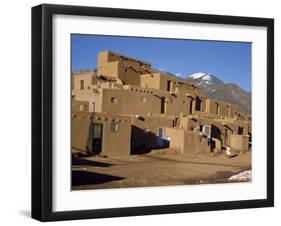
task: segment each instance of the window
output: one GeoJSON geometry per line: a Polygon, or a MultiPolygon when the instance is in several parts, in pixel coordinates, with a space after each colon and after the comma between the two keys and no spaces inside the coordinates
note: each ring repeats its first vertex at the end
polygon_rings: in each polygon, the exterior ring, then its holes
{"type": "Polygon", "coordinates": [[[115,97],[111,97],[111,103],[112,103],[116,104],[117,102],[117,98],[115,97]]]}
{"type": "Polygon", "coordinates": [[[84,80],[80,80],[80,90],[84,90],[84,80]]]}
{"type": "Polygon", "coordinates": [[[160,110],[161,114],[164,114],[165,112],[165,97],[161,97],[161,103],[160,110]]]}
{"type": "Polygon", "coordinates": [[[201,106],[202,102],[199,97],[196,97],[195,110],[197,111],[201,111],[201,106]]]}
{"type": "Polygon", "coordinates": [[[161,127],[157,129],[157,135],[158,137],[163,139],[164,137],[164,128],[161,127]]]}
{"type": "Polygon", "coordinates": [[[243,135],[243,127],[238,127],[238,135],[243,135]]]}
{"type": "Polygon", "coordinates": [[[119,123],[115,122],[112,122],[111,125],[111,132],[118,132],[119,130],[119,123]]]}
{"type": "Polygon", "coordinates": [[[193,100],[190,100],[189,113],[190,114],[194,113],[193,112],[193,100]]]}
{"type": "Polygon", "coordinates": [[[167,91],[171,91],[171,80],[168,80],[167,83],[167,91]]]}
{"type": "Polygon", "coordinates": [[[216,114],[219,115],[219,105],[220,104],[216,103],[216,114]]]}
{"type": "Polygon", "coordinates": [[[101,139],[102,137],[102,125],[100,124],[94,124],[93,134],[93,138],[97,139],[101,139]]]}
{"type": "Polygon", "coordinates": [[[212,137],[211,136],[211,126],[209,125],[204,125],[202,128],[203,135],[204,134],[209,137],[208,138],[212,137]]]}

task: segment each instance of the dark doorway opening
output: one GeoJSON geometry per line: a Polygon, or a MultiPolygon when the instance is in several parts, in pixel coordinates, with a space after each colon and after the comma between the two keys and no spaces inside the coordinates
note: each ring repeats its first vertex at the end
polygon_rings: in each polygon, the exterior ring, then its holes
{"type": "Polygon", "coordinates": [[[161,97],[161,109],[160,110],[161,114],[165,113],[165,97],[161,97]]]}
{"type": "Polygon", "coordinates": [[[171,80],[168,80],[167,83],[167,91],[171,91],[171,80]]]}
{"type": "Polygon", "coordinates": [[[189,113],[190,114],[194,113],[193,112],[193,100],[190,100],[189,113]]]}
{"type": "Polygon", "coordinates": [[[243,127],[240,127],[239,125],[238,129],[238,133],[239,135],[243,135],[243,127]]]}
{"type": "Polygon", "coordinates": [[[201,111],[201,107],[202,103],[201,99],[198,97],[196,97],[195,108],[196,111],[201,111]]]}
{"type": "Polygon", "coordinates": [[[99,154],[102,150],[102,141],[103,129],[103,125],[101,124],[92,124],[92,131],[91,148],[90,152],[93,154],[99,154]]]}
{"type": "Polygon", "coordinates": [[[219,104],[216,103],[216,114],[219,115],[219,104]]]}

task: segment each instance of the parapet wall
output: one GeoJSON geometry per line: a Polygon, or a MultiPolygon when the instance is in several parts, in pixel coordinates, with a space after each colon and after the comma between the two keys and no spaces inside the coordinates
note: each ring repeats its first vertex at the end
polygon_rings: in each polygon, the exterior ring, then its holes
{"type": "Polygon", "coordinates": [[[118,78],[125,84],[130,84],[140,86],[140,75],[146,73],[151,73],[152,71],[150,64],[146,62],[122,55],[109,51],[105,51],[103,52],[99,52],[98,57],[98,75],[102,76],[118,78]]]}

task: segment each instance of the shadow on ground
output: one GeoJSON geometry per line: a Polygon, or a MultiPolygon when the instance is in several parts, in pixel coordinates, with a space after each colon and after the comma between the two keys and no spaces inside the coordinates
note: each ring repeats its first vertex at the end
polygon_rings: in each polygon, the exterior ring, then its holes
{"type": "Polygon", "coordinates": [[[72,172],[72,186],[76,186],[89,185],[98,184],[125,179],[124,177],[120,177],[111,175],[98,173],[93,172],[81,171],[77,170],[73,171],[72,172]]]}
{"type": "Polygon", "coordinates": [[[109,167],[113,165],[115,164],[112,164],[106,163],[90,160],[79,158],[73,158],[72,161],[72,166],[79,165],[88,166],[103,167],[109,167]]]}

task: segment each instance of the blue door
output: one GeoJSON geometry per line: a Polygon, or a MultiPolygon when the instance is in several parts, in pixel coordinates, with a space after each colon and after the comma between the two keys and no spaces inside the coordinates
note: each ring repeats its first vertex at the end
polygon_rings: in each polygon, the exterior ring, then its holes
{"type": "Polygon", "coordinates": [[[159,147],[163,147],[165,146],[164,133],[164,128],[161,127],[157,129],[157,144],[159,147]]]}

